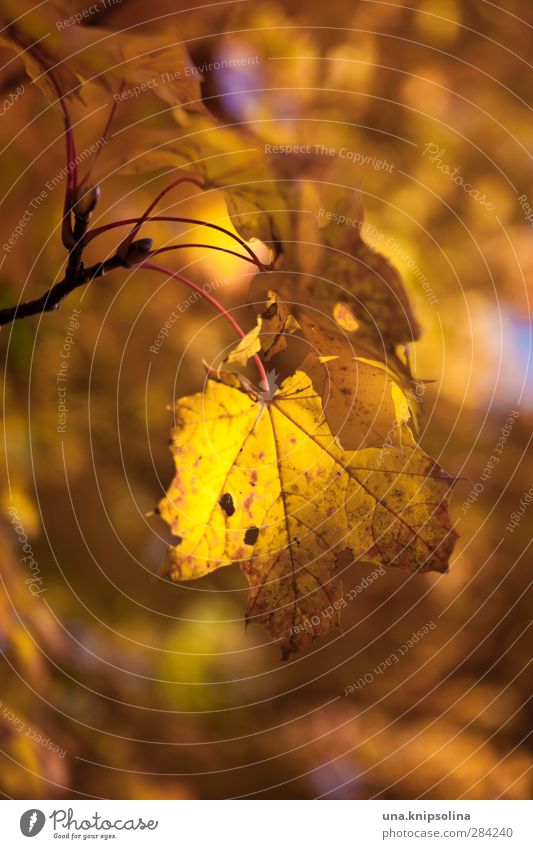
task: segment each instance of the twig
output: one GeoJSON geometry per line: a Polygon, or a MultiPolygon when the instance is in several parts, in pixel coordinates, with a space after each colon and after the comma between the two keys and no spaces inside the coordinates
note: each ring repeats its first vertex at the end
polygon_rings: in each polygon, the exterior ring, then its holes
{"type": "Polygon", "coordinates": [[[194,177],[186,176],[181,176],[162,190],[145,210],[143,214],[123,241],[117,250],[119,256],[125,257],[130,246],[145,221],[149,218],[150,214],[154,209],[162,198],[174,188],[181,184],[188,183],[195,185],[199,188],[203,188],[203,184],[194,177]]]}
{"type": "Polygon", "coordinates": [[[40,297],[11,307],[0,309],[0,327],[17,320],[58,309],[61,301],[74,290],[88,284],[91,280],[104,276],[107,272],[123,266],[123,262],[116,256],[85,269],[82,266],[77,276],[66,275],[64,279],[58,282],[40,297]]]}

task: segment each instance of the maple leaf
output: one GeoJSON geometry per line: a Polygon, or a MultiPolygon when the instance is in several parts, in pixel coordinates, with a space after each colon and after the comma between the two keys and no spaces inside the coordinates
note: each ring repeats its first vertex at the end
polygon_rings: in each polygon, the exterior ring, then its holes
{"type": "Polygon", "coordinates": [[[260,300],[267,286],[288,302],[297,319],[302,309],[334,318],[342,326],[342,315],[351,314],[352,328],[374,348],[384,351],[380,358],[395,357],[395,347],[418,340],[421,331],[402,279],[392,264],[382,255],[365,242],[361,234],[364,217],[363,205],[358,191],[346,184],[343,168],[335,164],[316,185],[303,180],[292,194],[295,212],[291,217],[291,236],[284,245],[283,258],[279,263],[275,281],[270,278],[266,283],[261,274],[252,280],[250,288],[250,301],[260,300]]]}
{"type": "Polygon", "coordinates": [[[175,580],[195,579],[236,562],[247,577],[249,589],[246,620],[263,624],[274,639],[280,640],[285,655],[329,631],[336,618],[323,613],[338,601],[341,591],[340,576],[348,558],[417,571],[446,572],[455,537],[448,515],[447,498],[452,481],[411,439],[400,447],[368,448],[357,451],[342,451],[323,417],[321,402],[307,374],[300,371],[286,380],[268,404],[229,385],[208,380],[206,392],[177,400],[171,442],[177,473],[158,509],[177,540],[167,551],[164,569],[175,580]]]}
{"type": "Polygon", "coordinates": [[[37,11],[27,4],[28,8],[21,10],[21,4],[12,0],[5,0],[0,11],[0,44],[16,51],[22,60],[27,73],[46,96],[53,102],[57,101],[58,93],[45,70],[53,68],[55,78],[63,92],[78,91],[80,84],[80,79],[70,64],[63,61],[66,56],[65,39],[61,37],[55,25],[58,19],[63,19],[71,13],[66,4],[54,0],[39,7],[37,11]]]}

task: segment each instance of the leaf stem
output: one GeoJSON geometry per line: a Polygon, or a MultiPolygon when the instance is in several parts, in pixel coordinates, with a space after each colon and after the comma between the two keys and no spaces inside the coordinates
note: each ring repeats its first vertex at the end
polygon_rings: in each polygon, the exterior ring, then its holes
{"type": "Polygon", "coordinates": [[[129,247],[139,231],[143,224],[148,218],[161,199],[169,192],[178,185],[186,183],[191,183],[199,188],[203,188],[202,183],[194,177],[186,176],[181,176],[166,187],[160,192],[145,210],[141,217],[121,244],[117,250],[118,256],[126,257],[129,247]]]}
{"type": "MultiPolygon", "coordinates": [[[[95,154],[84,177],[82,179],[80,183],[80,189],[87,184],[105,142],[107,141],[113,119],[117,108],[118,100],[114,99],[105,125],[104,130],[101,136],[102,144],[99,145],[95,154]]],[[[123,89],[123,83],[120,87],[119,94],[121,94],[123,89]]]]}
{"type": "Polygon", "coordinates": [[[204,249],[222,252],[236,257],[244,261],[255,264],[253,259],[230,249],[219,246],[200,243],[180,243],[156,249],[150,252],[150,256],[155,256],[159,254],[175,250],[188,248],[189,249],[204,249]]]}
{"type": "MultiPolygon", "coordinates": [[[[255,253],[240,237],[223,227],[200,219],[196,219],[173,216],[149,216],[144,223],[152,221],[160,221],[184,223],[188,223],[207,227],[221,232],[237,241],[239,244],[251,257],[258,269],[262,272],[267,270],[255,253]]],[[[130,218],[116,221],[88,231],[84,239],[84,247],[90,243],[96,237],[112,229],[137,223],[142,218],[130,218]]]]}
{"type": "Polygon", "coordinates": [[[62,231],[62,238],[63,244],[67,249],[73,247],[74,241],[71,218],[71,212],[73,196],[78,184],[77,155],[74,134],[71,120],[69,112],[65,102],[64,95],[55,76],[52,71],[47,69],[47,72],[58,97],[58,101],[64,118],[67,164],[67,173],[66,186],[63,210],[62,231]]]}
{"type": "MultiPolygon", "coordinates": [[[[209,302],[215,307],[222,316],[226,319],[241,338],[244,338],[246,334],[239,324],[220,302],[209,293],[193,282],[179,273],[171,269],[149,262],[145,261],[136,266],[138,267],[159,272],[182,282],[209,302]]],[[[257,353],[253,357],[260,375],[263,388],[265,392],[269,392],[269,381],[263,364],[257,353]]]]}

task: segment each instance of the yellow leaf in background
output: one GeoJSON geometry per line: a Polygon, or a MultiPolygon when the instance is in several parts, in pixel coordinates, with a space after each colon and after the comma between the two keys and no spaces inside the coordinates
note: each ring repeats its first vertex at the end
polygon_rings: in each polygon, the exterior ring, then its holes
{"type": "Polygon", "coordinates": [[[250,358],[255,354],[261,350],[260,334],[262,325],[262,318],[258,317],[257,323],[231,350],[223,362],[228,363],[238,364],[245,366],[250,358]]]}
{"type": "Polygon", "coordinates": [[[162,30],[153,29],[146,34],[130,30],[124,33],[93,26],[79,26],[72,17],[79,11],[71,8],[71,4],[57,0],[29,8],[26,14],[21,15],[21,4],[12,0],[4,0],[0,17],[4,27],[0,42],[14,49],[19,53],[28,73],[35,83],[52,102],[57,102],[58,93],[50,78],[51,71],[62,93],[68,97],[80,96],[81,86],[87,82],[93,82],[118,95],[122,88],[121,98],[127,99],[149,94],[172,106],[186,105],[189,109],[204,112],[200,90],[200,75],[192,71],[192,65],[178,28],[167,22],[162,30]]]}
{"type": "MultiPolygon", "coordinates": [[[[328,318],[333,317],[345,330],[358,331],[386,353],[393,353],[396,346],[418,340],[421,330],[402,279],[392,264],[364,241],[361,235],[364,212],[359,192],[350,183],[351,177],[346,175],[342,165],[335,164],[314,184],[312,193],[300,188],[300,197],[315,198],[315,215],[300,207],[293,216],[294,236],[285,246],[284,257],[276,282],[269,282],[268,286],[290,304],[292,311],[306,310],[314,317],[317,312],[328,318]],[[305,240],[299,237],[305,223],[305,240]]],[[[252,282],[251,292],[253,300],[266,285],[261,275],[252,282]]]]}
{"type": "Polygon", "coordinates": [[[298,649],[318,635],[328,633],[335,619],[323,613],[340,597],[340,576],[346,557],[416,571],[446,571],[455,539],[448,515],[447,498],[452,481],[416,444],[348,452],[340,449],[323,416],[321,403],[307,374],[298,372],[284,382],[269,404],[258,402],[237,389],[210,380],[205,393],[177,400],[172,444],[177,474],[158,509],[177,540],[169,547],[164,568],[175,580],[195,579],[235,562],[240,564],[250,586],[246,621],[262,623],[274,638],[281,640],[284,655],[298,649]]]}
{"type": "Polygon", "coordinates": [[[235,363],[245,366],[250,358],[255,354],[261,351],[263,360],[268,361],[274,356],[287,348],[287,338],[297,332],[300,328],[298,323],[285,304],[277,299],[275,293],[269,291],[267,303],[261,305],[262,313],[257,316],[256,324],[234,347],[224,361],[226,363],[235,363]]]}
{"type": "Polygon", "coordinates": [[[408,402],[400,387],[394,381],[392,375],[382,363],[357,356],[357,350],[347,338],[314,322],[306,316],[302,316],[302,328],[306,339],[310,344],[312,351],[301,364],[301,369],[310,376],[316,391],[321,397],[325,416],[329,426],[345,450],[355,450],[366,447],[380,447],[386,445],[414,445],[413,436],[406,426],[410,416],[408,402]]]}

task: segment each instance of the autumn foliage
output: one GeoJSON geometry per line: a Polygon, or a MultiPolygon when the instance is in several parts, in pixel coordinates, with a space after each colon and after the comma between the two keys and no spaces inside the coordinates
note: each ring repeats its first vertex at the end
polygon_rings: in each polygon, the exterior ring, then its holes
{"type": "MultiPolygon", "coordinates": [[[[473,524],[482,491],[506,473],[487,436],[479,461],[487,478],[465,469],[475,397],[488,398],[487,375],[496,370],[487,300],[497,277],[513,317],[524,309],[513,264],[529,244],[502,189],[498,211],[519,248],[512,255],[495,249],[498,227],[486,202],[498,193],[463,138],[479,130],[480,112],[470,126],[451,93],[468,88],[469,26],[460,73],[446,57],[427,8],[357,3],[351,22],[331,23],[320,9],[321,35],[275,6],[204,11],[187,20],[161,2],[162,21],[147,23],[139,3],[79,22],[79,3],[51,0],[37,7],[3,0],[0,17],[7,86],[23,81],[26,127],[41,120],[50,140],[30,139],[17,126],[5,174],[22,174],[3,239],[7,280],[0,305],[0,322],[6,355],[6,505],[17,508],[7,519],[29,541],[58,502],[66,517],[64,574],[60,525],[50,532],[59,554],[37,549],[35,564],[49,563],[73,593],[58,591],[58,614],[21,590],[11,552],[3,569],[6,591],[59,667],[88,680],[79,715],[91,713],[90,692],[144,710],[155,691],[137,683],[158,678],[157,710],[232,711],[229,681],[244,680],[242,698],[253,704],[271,696],[249,683],[264,669],[256,657],[277,648],[268,673],[283,676],[323,651],[341,671],[339,639],[361,665],[335,683],[334,699],[350,685],[362,703],[382,686],[375,668],[391,668],[396,643],[426,626],[420,657],[428,664],[437,614],[430,604],[457,605],[456,624],[469,618],[478,566],[491,558],[473,524]],[[95,670],[89,645],[85,667],[59,622],[71,616],[79,621],[107,604],[135,647],[124,662],[120,636],[98,646],[110,668],[95,670]],[[437,47],[429,66],[403,43],[415,25],[437,47]],[[370,647],[395,623],[396,603],[406,608],[408,623],[374,656],[370,647]],[[34,446],[21,435],[30,396],[40,420],[34,446]],[[470,194],[451,177],[455,159],[470,168],[470,194]],[[131,693],[113,680],[115,659],[135,678],[131,693]],[[466,230],[485,249],[484,261],[463,251],[466,230]],[[429,135],[421,113],[433,107],[442,142],[429,135]],[[478,322],[470,371],[465,367],[469,321],[478,322]],[[46,235],[41,246],[31,233],[42,201],[46,235]],[[124,615],[109,586],[120,587],[135,608],[124,615]],[[48,498],[32,500],[32,479],[45,479],[48,498]],[[65,355],[65,323],[71,304],[76,310],[65,355]],[[17,397],[19,377],[28,369],[28,398],[17,397]],[[453,494],[462,486],[473,489],[468,508],[453,494]],[[43,351],[33,359],[33,327],[43,351]],[[424,623],[409,619],[412,610],[424,610],[424,623]],[[354,621],[356,607],[364,612],[364,628],[354,621]],[[449,570],[459,542],[464,553],[449,570]],[[155,670],[147,656],[161,650],[155,670]],[[457,113],[458,134],[447,140],[457,113]],[[362,601],[362,578],[371,589],[362,601]],[[463,293],[472,309],[463,315],[463,293]],[[221,653],[220,664],[203,659],[221,653]]],[[[397,739],[407,745],[422,720],[403,690],[393,705],[359,720],[364,736],[380,738],[380,752],[364,747],[362,761],[368,770],[397,739]],[[387,723],[405,715],[396,737],[387,723]]],[[[55,688],[54,671],[34,650],[4,597],[4,642],[34,688],[55,688]]],[[[113,762],[120,768],[131,756],[128,736],[174,743],[176,732],[123,711],[108,726],[127,729],[113,762]]],[[[20,757],[57,790],[69,782],[64,763],[49,762],[49,750],[26,751],[4,716],[10,756],[20,757]]],[[[312,728],[315,742],[335,727],[338,757],[345,750],[343,702],[337,701],[312,728]]],[[[183,743],[205,732],[225,740],[241,730],[219,715],[212,726],[188,728],[183,743]]],[[[442,734],[452,739],[457,716],[451,713],[424,743],[438,761],[442,734]]],[[[132,796],[151,793],[149,760],[139,756],[145,777],[129,791],[132,796]]],[[[399,764],[374,779],[377,788],[402,779],[399,764]]],[[[87,733],[79,748],[92,765],[101,759],[87,733]]],[[[46,740],[23,697],[18,715],[46,740]]],[[[489,620],[467,639],[482,654],[489,620]]],[[[448,767],[439,760],[435,775],[412,785],[418,794],[448,767]]],[[[467,740],[469,752],[491,728],[490,719],[467,740]]],[[[427,675],[428,691],[439,683],[442,658],[427,675]]],[[[189,784],[171,779],[169,795],[188,795],[189,784]]],[[[309,704],[330,698],[329,686],[319,684],[309,704]]],[[[274,749],[250,746],[253,758],[275,758],[274,749]]],[[[509,771],[521,790],[522,761],[518,756],[509,771]]],[[[305,746],[306,725],[283,743],[305,746]]],[[[222,771],[221,761],[210,752],[201,767],[222,771]]],[[[459,665],[463,652],[455,643],[446,663],[459,665]]],[[[484,700],[463,706],[467,722],[484,700]]],[[[173,752],[158,765],[172,775],[173,752]]],[[[311,768],[303,756],[290,769],[311,768]]],[[[445,710],[435,696],[431,716],[445,710]]],[[[49,739],[62,735],[50,719],[49,739]]],[[[280,688],[290,694],[294,681],[286,678],[280,688]]],[[[78,746],[71,729],[65,749],[78,746]]],[[[110,777],[105,793],[120,793],[110,777]]],[[[32,575],[44,594],[45,577],[32,575]]],[[[78,786],[94,789],[94,776],[78,786]]],[[[444,780],[442,794],[456,790],[444,780]]]]}

